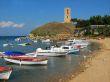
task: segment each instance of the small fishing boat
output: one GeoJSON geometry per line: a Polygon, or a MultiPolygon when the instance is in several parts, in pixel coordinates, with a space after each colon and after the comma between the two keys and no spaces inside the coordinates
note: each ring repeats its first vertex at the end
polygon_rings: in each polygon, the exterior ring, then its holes
{"type": "Polygon", "coordinates": [[[79,49],[75,48],[74,48],[70,50],[65,54],[74,54],[79,52],[79,49]]]}
{"type": "Polygon", "coordinates": [[[46,39],[41,41],[43,42],[41,43],[48,43],[52,41],[50,39],[46,39]]]}
{"type": "Polygon", "coordinates": [[[52,46],[49,50],[44,50],[40,48],[39,47],[36,51],[36,53],[39,57],[39,55],[50,56],[61,56],[71,53],[78,52],[79,50],[79,49],[72,46],[65,45],[61,45],[63,46],[57,47],[52,46]]]}
{"type": "Polygon", "coordinates": [[[3,57],[14,56],[22,56],[26,54],[22,52],[12,51],[7,51],[5,52],[1,52],[3,55],[3,57]]]}
{"type": "Polygon", "coordinates": [[[81,47],[79,48],[84,48],[88,46],[90,44],[89,41],[80,39],[79,40],[77,39],[78,40],[75,39],[73,40],[69,40],[65,42],[66,45],[79,46],[81,47]]]}
{"type": "Polygon", "coordinates": [[[43,50],[40,52],[41,51],[37,52],[39,51],[36,52],[36,56],[44,56],[55,57],[59,57],[66,56],[66,53],[54,52],[52,52],[48,51],[50,52],[43,50]]]}
{"type": "Polygon", "coordinates": [[[3,48],[4,47],[8,46],[8,44],[3,44],[3,48]]]}
{"type": "Polygon", "coordinates": [[[0,66],[0,79],[7,80],[8,80],[12,72],[12,68],[0,66]]]}
{"type": "Polygon", "coordinates": [[[3,47],[11,46],[12,48],[13,44],[9,43],[5,44],[3,44],[3,47]]]}
{"type": "Polygon", "coordinates": [[[21,57],[17,56],[14,56],[10,57],[5,57],[4,60],[12,63],[18,64],[22,65],[21,64],[29,65],[42,64],[47,64],[48,60],[47,58],[43,58],[31,57],[21,57]]]}
{"type": "Polygon", "coordinates": [[[8,51],[4,52],[0,52],[0,57],[6,57],[13,56],[26,57],[36,57],[37,56],[36,52],[28,53],[19,52],[15,51],[8,51]]]}
{"type": "Polygon", "coordinates": [[[20,44],[17,45],[24,46],[31,45],[31,43],[22,43],[20,44]]]}
{"type": "Polygon", "coordinates": [[[37,38],[36,40],[31,40],[35,43],[39,42],[38,41],[37,38]]]}
{"type": "Polygon", "coordinates": [[[30,38],[27,37],[19,37],[14,40],[16,41],[20,41],[25,40],[30,38]]]}
{"type": "Polygon", "coordinates": [[[21,38],[16,38],[15,41],[21,41],[21,38]]]}

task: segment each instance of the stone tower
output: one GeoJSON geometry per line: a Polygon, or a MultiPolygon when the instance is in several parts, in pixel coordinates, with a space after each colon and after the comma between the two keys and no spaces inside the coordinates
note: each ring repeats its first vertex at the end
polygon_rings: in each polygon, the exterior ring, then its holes
{"type": "Polygon", "coordinates": [[[64,23],[71,23],[71,9],[69,8],[65,8],[64,11],[64,23]]]}

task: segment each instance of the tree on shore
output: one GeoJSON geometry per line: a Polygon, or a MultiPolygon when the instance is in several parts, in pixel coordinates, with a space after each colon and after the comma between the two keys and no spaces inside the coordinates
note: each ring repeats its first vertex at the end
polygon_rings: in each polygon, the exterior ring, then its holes
{"type": "Polygon", "coordinates": [[[80,19],[74,18],[76,19],[72,19],[70,20],[74,23],[75,22],[77,22],[75,26],[77,27],[75,28],[80,28],[84,29],[84,35],[87,36],[96,36],[94,35],[100,36],[101,35],[106,36],[110,36],[110,16],[108,15],[102,16],[98,15],[96,16],[92,16],[88,19],[84,20],[85,19],[80,19]],[[83,28],[87,27],[86,28],[86,29],[83,28]],[[94,26],[91,26],[92,25],[94,26]]]}

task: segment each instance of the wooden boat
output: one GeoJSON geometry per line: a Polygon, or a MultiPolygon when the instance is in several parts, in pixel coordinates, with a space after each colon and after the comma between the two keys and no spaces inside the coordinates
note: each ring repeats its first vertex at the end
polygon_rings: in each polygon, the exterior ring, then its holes
{"type": "Polygon", "coordinates": [[[11,56],[13,57],[8,57],[4,58],[4,60],[12,63],[19,64],[33,65],[38,64],[47,64],[48,60],[47,58],[43,58],[31,57],[23,57],[15,56],[11,56]]]}
{"type": "Polygon", "coordinates": [[[0,79],[7,80],[8,80],[12,72],[12,68],[4,67],[0,66],[0,79]]]}

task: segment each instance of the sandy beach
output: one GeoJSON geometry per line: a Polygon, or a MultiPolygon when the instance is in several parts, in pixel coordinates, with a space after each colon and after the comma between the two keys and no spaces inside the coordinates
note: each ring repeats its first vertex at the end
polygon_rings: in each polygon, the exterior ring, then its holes
{"type": "Polygon", "coordinates": [[[95,56],[95,58],[94,56],[91,60],[90,58],[90,63],[87,63],[85,66],[89,67],[88,68],[79,74],[74,78],[71,78],[73,79],[68,82],[110,82],[110,38],[104,38],[106,39],[96,40],[91,40],[91,41],[100,43],[101,45],[101,49],[93,53],[95,56]]]}

